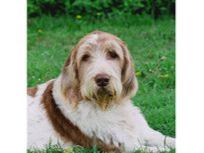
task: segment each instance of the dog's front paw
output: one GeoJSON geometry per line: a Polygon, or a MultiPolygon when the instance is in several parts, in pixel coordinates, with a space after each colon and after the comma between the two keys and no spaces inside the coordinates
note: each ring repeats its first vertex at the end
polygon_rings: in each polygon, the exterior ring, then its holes
{"type": "Polygon", "coordinates": [[[165,145],[166,146],[170,148],[173,149],[175,148],[175,138],[167,137],[166,136],[165,145]]]}
{"type": "Polygon", "coordinates": [[[143,151],[149,153],[158,153],[165,152],[169,152],[171,149],[167,147],[163,147],[153,146],[146,146],[142,147],[138,150],[143,151]]]}

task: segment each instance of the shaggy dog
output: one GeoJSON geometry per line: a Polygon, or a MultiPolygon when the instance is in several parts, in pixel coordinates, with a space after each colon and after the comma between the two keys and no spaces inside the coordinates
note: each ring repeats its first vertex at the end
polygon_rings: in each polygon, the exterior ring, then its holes
{"type": "Polygon", "coordinates": [[[175,147],[175,139],[164,135],[159,132],[154,130],[150,127],[137,107],[133,106],[130,98],[134,96],[138,87],[130,54],[124,42],[115,36],[105,32],[95,31],[82,38],[76,46],[72,49],[71,54],[65,63],[61,73],[57,78],[33,88],[28,88],[28,148],[33,147],[41,148],[50,142],[54,143],[58,143],[65,147],[72,145],[79,145],[85,147],[91,147],[96,144],[99,149],[105,151],[128,152],[141,149],[152,152],[165,151],[175,147]]]}

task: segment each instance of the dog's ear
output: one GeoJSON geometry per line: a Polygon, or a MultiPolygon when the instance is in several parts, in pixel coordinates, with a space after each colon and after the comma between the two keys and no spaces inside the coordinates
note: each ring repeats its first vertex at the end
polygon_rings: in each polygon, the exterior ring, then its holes
{"type": "Polygon", "coordinates": [[[65,63],[62,71],[61,82],[61,87],[62,95],[63,95],[65,99],[67,99],[71,102],[73,106],[76,106],[78,102],[81,98],[79,87],[80,79],[79,81],[78,72],[76,59],[77,49],[79,47],[74,47],[71,52],[69,57],[68,58],[65,63]]]}
{"type": "Polygon", "coordinates": [[[124,57],[124,61],[121,74],[122,84],[123,85],[122,94],[123,97],[128,97],[130,98],[134,96],[135,95],[138,88],[138,85],[137,80],[135,74],[134,66],[132,60],[132,59],[128,50],[125,44],[123,43],[125,42],[120,41],[120,45],[123,51],[124,57]]]}

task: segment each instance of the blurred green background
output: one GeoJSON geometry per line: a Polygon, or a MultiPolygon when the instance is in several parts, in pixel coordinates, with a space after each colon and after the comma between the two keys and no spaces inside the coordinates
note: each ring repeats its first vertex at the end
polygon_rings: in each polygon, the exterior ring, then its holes
{"type": "MultiPolygon", "coordinates": [[[[135,73],[139,82],[139,89],[137,94],[133,99],[133,103],[141,108],[144,115],[151,127],[167,135],[175,137],[175,0],[169,0],[106,0],[102,1],[90,0],[28,0],[27,41],[28,45],[27,60],[28,86],[33,86],[45,82],[58,76],[65,61],[69,54],[71,49],[79,40],[83,36],[94,30],[99,30],[109,32],[119,37],[126,42],[134,61],[135,67],[135,73]]],[[[48,146],[41,150],[28,150],[28,152],[57,152],[62,153],[64,150],[59,147],[48,146]]],[[[96,148],[90,149],[74,147],[72,152],[94,153],[99,152],[96,148]]],[[[171,152],[175,152],[173,149],[171,152]]]]}
{"type": "Polygon", "coordinates": [[[90,18],[96,18],[109,17],[114,14],[117,15],[121,15],[125,13],[131,14],[133,15],[148,14],[155,18],[165,14],[168,15],[175,15],[175,0],[28,0],[28,16],[31,17],[45,15],[57,16],[61,15],[65,15],[78,16],[76,15],[86,16],[90,18]]]}

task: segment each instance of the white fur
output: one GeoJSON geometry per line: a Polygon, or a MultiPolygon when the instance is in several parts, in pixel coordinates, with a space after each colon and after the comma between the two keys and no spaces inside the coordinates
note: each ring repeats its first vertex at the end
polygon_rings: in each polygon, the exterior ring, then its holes
{"type": "MultiPolygon", "coordinates": [[[[91,53],[92,58],[90,63],[84,63],[79,71],[81,76],[80,79],[81,83],[80,90],[82,96],[91,97],[96,90],[97,86],[94,80],[95,76],[100,73],[104,73],[109,75],[111,79],[107,89],[114,89],[118,97],[117,102],[112,102],[108,108],[104,112],[93,98],[89,101],[83,100],[78,102],[77,108],[73,110],[73,105],[71,105],[68,98],[66,102],[61,91],[62,83],[62,79],[61,75],[54,81],[53,92],[53,96],[57,105],[65,117],[71,121],[75,125],[86,135],[90,137],[96,137],[102,140],[104,143],[109,144],[113,143],[116,146],[123,146],[124,150],[127,152],[133,151],[139,149],[155,152],[169,150],[169,148],[175,148],[175,139],[165,136],[159,132],[151,129],[137,107],[133,106],[129,96],[121,98],[120,96],[122,91],[121,72],[120,63],[114,60],[107,60],[105,54],[97,45],[91,53]]],[[[44,145],[48,144],[50,140],[54,143],[59,143],[65,147],[70,145],[70,143],[65,143],[58,137],[46,115],[46,113],[40,102],[43,94],[49,82],[38,86],[38,90],[37,95],[33,98],[28,95],[28,148],[33,147],[38,147],[42,148],[44,145]]],[[[98,38],[98,34],[92,34],[79,49],[76,61],[79,61],[84,52],[85,46],[95,44],[98,38]]],[[[110,41],[107,43],[112,43],[117,49],[119,56],[123,56],[121,48],[114,41],[110,41]]],[[[71,80],[73,73],[72,67],[68,67],[69,77],[63,79],[71,80]]]]}
{"type": "MultiPolygon", "coordinates": [[[[123,99],[120,105],[114,105],[105,111],[101,110],[96,104],[85,101],[80,101],[78,106],[76,110],[74,110],[68,101],[64,101],[61,94],[60,90],[61,76],[54,83],[54,90],[53,94],[55,101],[64,115],[75,125],[77,125],[84,134],[91,137],[95,136],[99,138],[108,144],[112,141],[116,147],[121,143],[126,152],[132,151],[136,149],[142,149],[148,151],[156,152],[161,151],[168,150],[175,147],[175,142],[174,138],[166,137],[166,147],[165,144],[165,136],[149,127],[143,116],[140,112],[138,108],[133,106],[130,100],[126,99],[123,99]]],[[[70,146],[71,143],[65,143],[58,137],[46,115],[43,107],[40,102],[42,97],[42,95],[48,84],[48,82],[38,86],[38,92],[34,98],[28,96],[28,148],[34,147],[41,148],[48,144],[50,141],[55,144],[58,143],[65,147],[70,146]]]]}
{"type": "Polygon", "coordinates": [[[86,69],[85,74],[87,75],[84,75],[84,80],[82,80],[81,91],[82,95],[86,95],[87,97],[91,97],[91,96],[95,90],[96,91],[97,86],[94,79],[97,74],[103,73],[107,74],[111,76],[111,80],[109,86],[109,88],[115,89],[117,95],[118,97],[121,93],[122,89],[122,85],[120,79],[120,72],[116,67],[116,66],[111,63],[107,63],[107,62],[104,58],[103,60],[103,56],[97,56],[99,57],[94,59],[96,60],[86,69]],[[108,67],[110,68],[107,68],[108,67]]]}
{"type": "MultiPolygon", "coordinates": [[[[84,50],[87,50],[86,47],[94,44],[96,46],[88,48],[92,51],[89,51],[91,55],[91,64],[88,65],[90,66],[85,66],[86,63],[83,63],[83,66],[81,66],[81,69],[83,69],[83,72],[80,79],[81,81],[81,85],[80,90],[83,97],[87,97],[91,99],[94,93],[97,89],[98,88],[96,84],[94,79],[96,75],[102,73],[106,74],[110,76],[110,82],[108,88],[112,91],[114,90],[116,93],[116,97],[120,97],[122,89],[121,78],[121,69],[117,61],[113,60],[107,60],[105,51],[99,46],[97,44],[98,35],[96,34],[92,34],[79,48],[77,55],[77,61],[80,61],[81,56],[83,56],[84,52],[84,50]]],[[[116,42],[112,40],[113,41],[108,41],[105,43],[109,46],[114,46],[116,49],[118,54],[121,58],[121,60],[123,56],[123,52],[122,50],[116,42]]]]}
{"type": "Polygon", "coordinates": [[[98,35],[97,34],[93,34],[91,35],[90,36],[90,37],[86,39],[86,43],[92,44],[96,44],[97,38],[98,40],[98,35]]]}
{"type": "Polygon", "coordinates": [[[51,124],[47,117],[45,110],[42,105],[41,102],[42,95],[50,81],[47,82],[38,86],[38,90],[35,96],[35,97],[28,96],[27,98],[28,102],[27,113],[27,125],[28,135],[27,147],[29,148],[33,148],[37,147],[38,148],[42,148],[46,146],[50,141],[55,144],[57,143],[61,143],[61,145],[64,145],[64,143],[59,139],[52,126],[51,125],[51,124]]]}
{"type": "Polygon", "coordinates": [[[136,149],[144,149],[148,151],[152,151],[155,152],[160,151],[169,150],[169,148],[174,148],[175,143],[173,138],[167,137],[156,131],[155,131],[149,127],[143,116],[140,112],[138,108],[133,106],[130,100],[126,99],[123,99],[120,105],[114,105],[106,111],[101,110],[96,103],[92,103],[85,101],[80,101],[78,106],[76,110],[72,109],[72,107],[68,101],[63,101],[63,99],[60,90],[60,77],[54,82],[54,92],[53,94],[57,104],[63,113],[71,122],[79,127],[82,132],[91,137],[95,136],[99,138],[108,144],[113,140],[114,145],[119,146],[119,143],[122,144],[127,152],[132,151],[136,149]]]}

